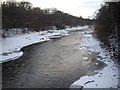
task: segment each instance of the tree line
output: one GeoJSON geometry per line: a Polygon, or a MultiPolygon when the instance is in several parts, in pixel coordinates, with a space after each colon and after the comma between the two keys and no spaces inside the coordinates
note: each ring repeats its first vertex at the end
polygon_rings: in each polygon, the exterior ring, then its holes
{"type": "Polygon", "coordinates": [[[29,2],[9,2],[5,1],[7,2],[3,2],[1,6],[2,8],[2,27],[3,29],[18,28],[28,28],[32,30],[37,30],[35,31],[44,30],[50,28],[52,26],[56,26],[56,28],[61,29],[66,27],[64,26],[69,26],[86,25],[91,25],[93,24],[93,20],[88,19],[84,19],[81,17],[76,17],[58,10],[56,8],[52,8],[42,9],[38,7],[33,7],[31,3],[29,2]]]}
{"type": "Polygon", "coordinates": [[[120,2],[106,2],[105,4],[104,2],[104,6],[103,4],[96,15],[95,26],[95,32],[100,40],[102,41],[105,46],[107,46],[111,53],[112,54],[114,55],[112,56],[117,58],[118,56],[118,51],[119,53],[118,48],[119,44],[118,41],[120,40],[119,35],[119,31],[120,23],[118,23],[120,18],[119,11],[120,13],[120,2]]]}

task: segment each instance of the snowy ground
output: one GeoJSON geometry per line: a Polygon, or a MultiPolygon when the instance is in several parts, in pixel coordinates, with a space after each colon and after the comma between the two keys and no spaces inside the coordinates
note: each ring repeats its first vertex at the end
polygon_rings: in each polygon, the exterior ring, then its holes
{"type": "Polygon", "coordinates": [[[83,35],[83,42],[81,44],[80,50],[81,49],[85,50],[92,54],[94,53],[95,54],[96,52],[97,58],[96,56],[97,60],[98,60],[102,61],[108,65],[102,70],[97,72],[99,73],[97,74],[89,76],[91,75],[89,75],[81,77],[81,78],[73,83],[70,87],[71,89],[74,88],[83,88],[83,90],[86,88],[116,88],[120,87],[118,85],[118,66],[110,57],[110,56],[109,52],[102,48],[101,48],[100,43],[91,33],[93,32],[89,31],[86,31],[84,32],[85,31],[81,32],[81,35],[83,35]]]}
{"type": "Polygon", "coordinates": [[[47,41],[54,38],[59,38],[63,36],[70,35],[68,34],[70,31],[81,30],[88,28],[88,26],[84,26],[82,27],[77,27],[69,28],[61,30],[52,30],[37,32],[30,32],[27,34],[20,34],[18,32],[18,35],[11,36],[13,35],[10,34],[11,37],[5,38],[4,37],[1,41],[0,39],[0,43],[2,43],[2,46],[0,46],[0,51],[1,49],[0,54],[0,63],[6,62],[12,60],[14,60],[22,56],[23,54],[23,52],[19,50],[22,48],[29,45],[42,42],[47,41]]]}

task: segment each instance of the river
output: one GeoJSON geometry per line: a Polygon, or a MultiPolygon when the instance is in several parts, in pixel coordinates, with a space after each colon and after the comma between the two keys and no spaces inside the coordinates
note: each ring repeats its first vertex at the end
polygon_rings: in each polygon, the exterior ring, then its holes
{"type": "Polygon", "coordinates": [[[68,33],[71,35],[63,37],[57,39],[53,39],[49,41],[32,45],[22,48],[23,53],[24,52],[23,56],[16,60],[7,62],[2,64],[2,81],[3,88],[69,88],[72,83],[73,83],[81,77],[85,75],[90,75],[95,74],[94,71],[96,70],[100,70],[107,66],[104,62],[98,60],[97,61],[95,56],[90,55],[87,51],[80,49],[80,46],[83,41],[81,40],[85,39],[81,36],[81,31],[75,31],[77,32],[72,32],[68,33]],[[99,65],[95,65],[98,63],[99,63],[99,65]]]}

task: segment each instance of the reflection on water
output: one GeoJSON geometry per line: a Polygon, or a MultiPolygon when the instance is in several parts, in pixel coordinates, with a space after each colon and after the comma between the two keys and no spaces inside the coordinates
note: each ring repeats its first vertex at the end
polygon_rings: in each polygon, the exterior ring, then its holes
{"type": "MultiPolygon", "coordinates": [[[[83,38],[81,34],[83,32],[81,31],[77,32],[71,32],[69,36],[65,37],[63,37],[60,39],[53,40],[46,42],[33,45],[23,48],[22,50],[24,53],[22,57],[14,61],[6,62],[8,63],[3,63],[3,89],[4,87],[6,88],[10,87],[15,88],[20,88],[20,87],[24,88],[28,87],[33,88],[68,88],[71,84],[82,76],[87,75],[91,75],[96,74],[99,70],[103,69],[106,65],[105,63],[96,59],[99,55],[99,53],[94,51],[91,51],[92,48],[87,46],[84,46],[88,48],[87,49],[80,49],[80,44],[81,45],[83,46],[81,48],[83,48],[84,40],[86,40],[84,36],[83,38]]],[[[92,35],[87,35],[87,37],[91,36],[92,35]]],[[[91,34],[89,33],[88,33],[86,34],[91,34]]]]}

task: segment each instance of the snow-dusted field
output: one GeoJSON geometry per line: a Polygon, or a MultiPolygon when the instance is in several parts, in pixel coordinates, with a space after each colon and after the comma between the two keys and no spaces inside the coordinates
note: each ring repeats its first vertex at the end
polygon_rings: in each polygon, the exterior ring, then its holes
{"type": "Polygon", "coordinates": [[[83,87],[83,89],[84,90],[84,88],[118,88],[118,66],[110,57],[110,56],[109,52],[102,48],[101,49],[100,43],[91,33],[91,31],[84,31],[86,32],[81,32],[81,34],[83,37],[83,43],[82,41],[81,46],[80,48],[84,50],[86,50],[90,53],[93,54],[91,53],[96,53],[97,57],[96,56],[97,60],[98,60],[102,61],[108,65],[102,70],[100,71],[96,71],[99,73],[94,75],[88,76],[84,76],[82,77],[78,80],[73,83],[70,87],[71,88],[79,88],[83,87]]]}
{"type": "Polygon", "coordinates": [[[4,38],[1,40],[0,39],[0,43],[2,43],[2,46],[0,48],[1,52],[0,50],[0,54],[1,60],[0,58],[0,63],[6,62],[12,60],[14,60],[18,58],[23,55],[23,52],[19,50],[22,48],[29,45],[42,42],[47,41],[53,38],[59,38],[63,36],[69,35],[68,32],[72,31],[85,29],[89,27],[88,26],[84,26],[82,27],[77,27],[69,28],[61,30],[52,30],[37,32],[31,32],[28,34],[22,34],[16,35],[12,37],[4,38]]]}

